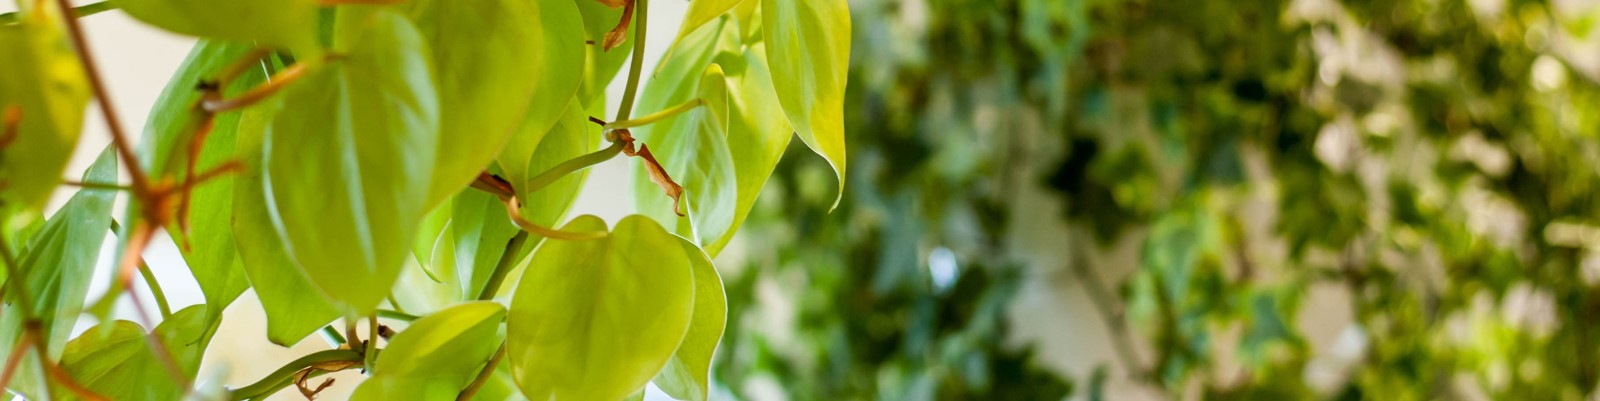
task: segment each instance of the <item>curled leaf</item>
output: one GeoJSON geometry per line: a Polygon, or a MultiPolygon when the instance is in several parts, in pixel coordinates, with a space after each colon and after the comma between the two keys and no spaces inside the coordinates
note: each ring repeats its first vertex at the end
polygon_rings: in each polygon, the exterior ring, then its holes
{"type": "Polygon", "coordinates": [[[686,216],[680,205],[681,198],[683,193],[683,188],[673,180],[666,171],[650,152],[646,145],[641,144],[637,152],[627,152],[629,156],[639,157],[644,160],[646,169],[649,174],[650,180],[663,190],[666,195],[673,199],[673,212],[679,216],[686,216]]]}
{"type": "MultiPolygon", "coordinates": [[[[608,51],[622,44],[627,38],[627,34],[632,21],[635,5],[635,1],[626,1],[624,11],[620,20],[616,26],[610,31],[605,34],[603,46],[603,50],[608,51]]],[[[618,6],[612,5],[604,0],[601,1],[614,9],[618,6]]]]}

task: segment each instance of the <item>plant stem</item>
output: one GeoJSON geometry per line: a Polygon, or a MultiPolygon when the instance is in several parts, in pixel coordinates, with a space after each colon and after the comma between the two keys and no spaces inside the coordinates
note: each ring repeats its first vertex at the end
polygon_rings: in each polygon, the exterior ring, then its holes
{"type": "Polygon", "coordinates": [[[614,120],[626,120],[630,117],[642,72],[642,67],[644,56],[648,8],[648,0],[636,0],[636,21],[634,28],[634,44],[628,79],[618,113],[614,120]]]}
{"type": "Polygon", "coordinates": [[[331,362],[358,362],[363,360],[362,353],[347,349],[335,349],[315,352],[294,360],[253,384],[230,391],[230,399],[235,400],[244,400],[270,394],[280,388],[284,384],[293,380],[293,375],[297,372],[310,366],[331,362]]]}
{"type": "Polygon", "coordinates": [[[157,304],[159,310],[164,320],[172,317],[172,312],[168,301],[161,286],[155,277],[148,264],[141,260],[139,264],[139,272],[149,288],[157,304]]]}
{"type": "Polygon", "coordinates": [[[372,372],[377,356],[376,348],[379,337],[378,332],[378,315],[375,313],[369,316],[368,320],[369,326],[369,333],[363,354],[363,363],[365,366],[365,371],[368,376],[372,375],[372,372]]]}
{"type": "Polygon", "coordinates": [[[565,161],[528,180],[521,190],[525,193],[535,192],[567,175],[582,169],[601,163],[614,157],[621,152],[626,145],[625,141],[614,141],[610,147],[565,161]]]}
{"type": "Polygon", "coordinates": [[[528,231],[520,231],[510,239],[503,253],[482,290],[475,299],[482,300],[492,300],[498,292],[505,278],[517,261],[516,256],[525,244],[528,237],[528,231]]]}
{"type": "MultiPolygon", "coordinates": [[[[149,179],[139,167],[134,152],[109,95],[77,17],[76,11],[71,5],[69,0],[56,0],[73,44],[78,54],[78,58],[91,87],[100,110],[111,134],[115,146],[131,177],[136,194],[143,198],[149,194],[150,184],[149,179]]],[[[141,206],[145,208],[153,207],[152,205],[141,206]]]]}
{"type": "Polygon", "coordinates": [[[493,374],[499,363],[503,358],[506,352],[506,347],[503,341],[501,345],[493,356],[470,384],[460,393],[456,399],[458,401],[464,401],[471,400],[475,395],[493,374]]]}
{"type": "Polygon", "coordinates": [[[696,98],[655,113],[642,117],[636,119],[613,122],[605,125],[605,129],[619,129],[637,127],[653,123],[687,111],[703,104],[705,102],[700,98],[696,98]]]}
{"type": "Polygon", "coordinates": [[[332,347],[337,348],[345,344],[347,340],[338,332],[339,331],[331,326],[323,326],[319,331],[326,341],[328,341],[332,347]]]}
{"type": "MultiPolygon", "coordinates": [[[[78,18],[86,17],[106,11],[118,8],[109,1],[101,1],[101,2],[84,5],[74,8],[75,14],[78,18]]],[[[11,12],[0,14],[0,25],[17,23],[19,20],[19,12],[11,12]]]]}
{"type": "Polygon", "coordinates": [[[378,309],[377,312],[377,317],[410,322],[408,321],[414,321],[419,318],[419,316],[413,315],[398,311],[378,309]]]}

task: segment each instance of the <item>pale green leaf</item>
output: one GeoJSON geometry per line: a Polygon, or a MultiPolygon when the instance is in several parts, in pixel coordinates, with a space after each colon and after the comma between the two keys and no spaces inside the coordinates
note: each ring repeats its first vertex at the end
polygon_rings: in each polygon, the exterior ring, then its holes
{"type": "Polygon", "coordinates": [[[418,320],[390,340],[380,355],[372,372],[372,377],[357,388],[351,400],[382,400],[413,399],[420,400],[453,399],[476,375],[501,345],[500,325],[507,311],[500,304],[491,302],[472,302],[445,309],[418,320]]]}
{"type": "Polygon", "coordinates": [[[506,177],[527,177],[527,157],[536,150],[547,132],[561,119],[568,104],[576,97],[584,75],[584,65],[580,60],[585,59],[583,17],[576,3],[556,0],[542,0],[528,4],[536,4],[539,11],[537,21],[523,21],[519,23],[538,26],[543,32],[541,57],[537,63],[523,66],[520,70],[525,79],[533,78],[539,82],[524,115],[514,126],[515,130],[496,159],[506,177]]]}
{"type": "MultiPolygon", "coordinates": [[[[508,218],[506,206],[495,196],[479,191],[466,191],[457,195],[453,202],[453,216],[447,234],[453,237],[454,273],[462,295],[469,298],[478,295],[483,289],[506,250],[508,243],[520,230],[508,218]]],[[[532,250],[533,246],[523,246],[510,256],[515,260],[519,260],[532,250]]]]}
{"type": "MultiPolygon", "coordinates": [[[[538,148],[527,160],[527,170],[537,175],[561,163],[598,150],[602,135],[599,127],[587,120],[588,113],[598,111],[604,107],[604,99],[598,99],[590,105],[587,113],[575,100],[558,125],[552,128],[538,148]]],[[[535,191],[524,191],[528,186],[527,179],[511,181],[519,189],[518,197],[522,204],[521,213],[526,220],[546,226],[553,226],[560,222],[572,206],[588,175],[588,170],[584,169],[567,175],[535,191]]]]}
{"type": "MultiPolygon", "coordinates": [[[[202,40],[194,46],[185,62],[169,81],[148,117],[138,151],[144,171],[182,179],[189,171],[189,147],[202,122],[204,112],[197,107],[202,93],[196,86],[214,78],[226,66],[246,56],[251,50],[250,46],[216,41],[202,40]]],[[[232,231],[233,176],[224,175],[197,187],[192,191],[189,211],[190,231],[187,235],[172,224],[168,231],[179,244],[186,263],[198,283],[215,318],[220,317],[220,312],[247,288],[249,283],[238,262],[232,231]]],[[[194,161],[193,172],[198,173],[236,158],[236,141],[242,112],[234,111],[216,114],[198,159],[194,161]]],[[[266,81],[266,73],[259,64],[247,70],[233,81],[224,96],[234,96],[266,81]]]]}
{"type": "Polygon", "coordinates": [[[239,156],[246,166],[244,171],[236,176],[233,191],[233,236],[241,264],[265,311],[268,340],[282,346],[291,346],[316,330],[337,318],[340,313],[320,295],[306,276],[289,257],[280,238],[272,225],[264,194],[263,155],[262,149],[265,125],[270,118],[270,107],[263,105],[244,110],[236,145],[239,156]]]}
{"type": "Polygon", "coordinates": [[[791,126],[785,118],[772,118],[782,113],[767,65],[764,50],[761,46],[747,46],[741,57],[718,57],[719,62],[728,68],[730,109],[730,120],[727,141],[732,153],[737,182],[737,205],[731,227],[720,237],[706,239],[706,251],[714,257],[726,246],[752,209],[758,196],[794,135],[791,126]]]}
{"type": "Polygon", "coordinates": [[[686,336],[673,357],[653,381],[666,394],[680,400],[705,401],[709,393],[708,377],[713,355],[724,333],[727,315],[726,296],[721,278],[710,258],[697,246],[689,241],[679,239],[692,264],[695,283],[694,308],[689,329],[686,336]]]}
{"type": "MultiPolygon", "coordinates": [[[[689,328],[694,294],[692,266],[678,239],[647,218],[630,216],[621,220],[607,238],[588,241],[551,240],[537,251],[516,289],[507,318],[507,357],[519,386],[528,398],[538,400],[618,400],[639,390],[668,362],[689,328]]],[[[575,232],[605,231],[605,223],[595,216],[580,216],[563,228],[575,232]]]]}
{"type": "Polygon", "coordinates": [[[671,177],[684,188],[682,211],[687,212],[690,230],[683,229],[684,224],[674,212],[672,200],[662,195],[646,174],[636,173],[633,178],[637,211],[670,227],[679,227],[678,233],[703,241],[719,238],[732,224],[737,198],[737,184],[731,151],[727,144],[728,114],[727,84],[720,67],[711,62],[720,54],[727,54],[738,48],[736,29],[723,18],[718,23],[705,26],[685,39],[664,62],[660,70],[644,89],[639,106],[642,113],[654,113],[694,99],[703,100],[702,106],[633,130],[636,139],[649,148],[671,177]]]}
{"type": "Polygon", "coordinates": [[[136,19],[179,34],[247,43],[256,42],[292,49],[298,52],[314,52],[315,48],[317,0],[234,0],[226,1],[204,0],[112,0],[120,9],[136,19]]]}
{"type": "Polygon", "coordinates": [[[698,28],[712,21],[740,4],[742,0],[692,0],[681,24],[679,32],[674,40],[674,44],[682,39],[698,28]]]}
{"type": "MultiPolygon", "coordinates": [[[[113,400],[180,400],[187,389],[173,378],[166,366],[152,351],[143,328],[133,322],[119,320],[103,324],[97,329],[90,329],[68,344],[60,360],[61,365],[75,381],[92,391],[113,400]]],[[[158,325],[154,331],[155,336],[165,347],[187,382],[192,380],[196,373],[209,340],[194,341],[211,328],[206,323],[208,314],[204,305],[194,305],[179,311],[158,325]]],[[[57,389],[54,393],[66,399],[77,399],[74,394],[63,389],[57,389]]]]}
{"type": "Polygon", "coordinates": [[[278,98],[278,107],[267,129],[265,144],[266,192],[273,221],[293,258],[317,287],[348,315],[368,315],[387,296],[403,266],[426,209],[435,146],[439,138],[438,100],[431,82],[427,46],[409,20],[386,7],[358,13],[347,7],[338,14],[334,45],[344,56],[315,68],[278,98]]]}
{"type": "MultiPolygon", "coordinates": [[[[59,356],[84,305],[104,241],[109,233],[112,207],[116,191],[83,189],[79,191],[32,236],[18,255],[16,269],[25,276],[21,279],[29,303],[25,304],[10,282],[6,283],[6,301],[0,315],[0,340],[3,344],[0,354],[8,357],[23,329],[25,312],[44,322],[42,329],[51,358],[59,356]]],[[[83,180],[111,180],[115,178],[118,164],[113,153],[107,148],[83,176],[83,180]]],[[[40,371],[30,368],[20,371],[18,383],[37,383],[40,371]]],[[[24,393],[36,389],[22,388],[24,393]]]]}
{"type": "Polygon", "coordinates": [[[442,129],[429,199],[430,207],[462,190],[483,171],[522,124],[529,124],[542,130],[554,124],[561,110],[551,105],[562,105],[577,92],[577,83],[583,79],[583,29],[576,5],[562,1],[491,0],[477,1],[429,0],[416,2],[411,14],[432,52],[440,101],[440,117],[442,129]]]}
{"type": "MultiPolygon", "coordinates": [[[[633,49],[634,36],[630,33],[615,49],[603,50],[604,36],[618,24],[624,12],[623,8],[610,8],[600,2],[592,0],[574,0],[583,16],[585,32],[585,43],[586,65],[583,82],[578,97],[581,101],[591,102],[604,96],[607,85],[615,78],[623,65],[628,61],[633,49]]],[[[604,118],[603,110],[596,117],[604,118]]]]}
{"type": "Polygon", "coordinates": [[[453,212],[453,207],[451,201],[447,201],[430,211],[419,226],[419,231],[413,241],[412,253],[416,260],[430,277],[436,281],[440,280],[432,267],[433,254],[436,244],[443,234],[448,232],[446,228],[453,212]]]}
{"type": "Polygon", "coordinates": [[[851,22],[846,0],[761,0],[760,10],[763,39],[779,101],[798,135],[812,150],[826,158],[835,170],[838,182],[838,193],[834,206],[842,199],[846,166],[846,153],[843,112],[850,54],[851,22]]]}
{"type": "Polygon", "coordinates": [[[28,210],[30,217],[41,210],[49,196],[60,182],[65,168],[77,144],[90,91],[71,46],[60,29],[55,7],[30,8],[27,2],[21,2],[22,10],[18,24],[0,25],[0,63],[4,72],[0,74],[0,129],[4,129],[6,109],[12,109],[20,113],[17,128],[17,137],[8,145],[0,148],[0,208],[28,210]]]}

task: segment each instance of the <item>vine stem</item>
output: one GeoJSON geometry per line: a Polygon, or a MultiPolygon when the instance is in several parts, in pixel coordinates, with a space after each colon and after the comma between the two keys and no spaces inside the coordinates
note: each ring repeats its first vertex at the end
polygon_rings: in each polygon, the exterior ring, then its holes
{"type": "Polygon", "coordinates": [[[506,346],[503,341],[496,352],[470,384],[460,393],[456,399],[458,401],[464,401],[471,400],[493,374],[498,365],[503,358],[506,352],[506,346]]]}
{"type": "Polygon", "coordinates": [[[642,68],[646,38],[645,32],[647,27],[648,0],[637,0],[634,33],[634,44],[628,79],[624,94],[615,120],[628,120],[631,114],[638,89],[638,85],[642,74],[642,68]]]}
{"type": "Polygon", "coordinates": [[[614,141],[610,147],[565,161],[553,167],[530,179],[523,185],[522,190],[529,193],[537,191],[571,173],[593,166],[610,159],[621,153],[626,145],[625,141],[614,141]]]}
{"type": "Polygon", "coordinates": [[[690,100],[660,111],[640,118],[613,122],[604,126],[605,129],[620,129],[636,127],[650,124],[690,110],[703,104],[705,102],[700,98],[695,98],[690,100]]]}
{"type": "Polygon", "coordinates": [[[158,308],[164,320],[165,319],[171,318],[173,314],[169,303],[161,286],[151,270],[147,263],[142,260],[139,264],[139,272],[154,296],[158,308]]]}
{"type": "MultiPolygon", "coordinates": [[[[89,16],[118,8],[108,0],[80,6],[74,8],[76,17],[80,18],[89,16]]],[[[16,23],[18,20],[20,12],[9,12],[0,15],[0,25],[16,23]]]]}
{"type": "Polygon", "coordinates": [[[301,370],[314,365],[332,362],[359,362],[363,360],[363,354],[347,349],[335,349],[315,352],[294,360],[253,384],[230,391],[230,399],[235,400],[242,400],[254,398],[270,394],[291,382],[295,373],[301,370]]]}
{"type": "Polygon", "coordinates": [[[510,239],[505,250],[488,280],[476,299],[481,300],[492,300],[498,292],[504,280],[517,261],[516,256],[525,244],[528,238],[528,232],[520,231],[510,239]]]}
{"type": "Polygon", "coordinates": [[[112,102],[79,22],[77,13],[68,0],[55,0],[63,18],[64,24],[68,29],[69,36],[78,54],[81,66],[90,84],[100,110],[111,134],[114,146],[124,162],[128,164],[129,174],[133,182],[132,188],[142,197],[148,194],[151,187],[149,177],[133,162],[137,159],[112,102]]]}

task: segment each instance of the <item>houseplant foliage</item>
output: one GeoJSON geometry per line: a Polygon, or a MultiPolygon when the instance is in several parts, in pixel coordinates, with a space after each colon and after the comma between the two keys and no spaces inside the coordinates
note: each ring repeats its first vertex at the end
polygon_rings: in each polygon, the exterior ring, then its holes
{"type": "Polygon", "coordinates": [[[845,0],[695,0],[677,36],[647,38],[648,0],[290,1],[117,0],[74,8],[65,1],[19,0],[17,12],[0,17],[0,51],[7,65],[0,82],[0,246],[6,267],[0,338],[5,353],[4,388],[32,399],[257,399],[293,386],[309,398],[322,389],[317,375],[358,368],[370,375],[354,392],[357,399],[621,399],[636,395],[651,381],[673,398],[705,400],[709,367],[723,331],[727,305],[712,259],[734,235],[794,134],[829,162],[841,184],[845,171],[843,109],[851,28],[845,0]],[[200,38],[158,101],[137,144],[122,128],[83,40],[80,16],[113,8],[160,29],[200,38]],[[253,288],[267,313],[265,341],[288,346],[320,330],[336,347],[304,356],[253,384],[227,388],[195,384],[198,365],[228,303],[253,288]],[[590,165],[629,162],[640,214],[609,223],[591,216],[567,216],[590,165]],[[176,241],[206,301],[171,313],[140,253],[162,231],[176,241]],[[85,173],[64,171],[92,97],[109,126],[114,142],[85,173]],[[108,230],[116,232],[113,285],[104,293],[89,293],[88,285],[108,230]],[[646,44],[670,47],[660,70],[651,75],[640,66],[646,44]],[[620,110],[607,114],[603,90],[613,79],[626,79],[620,110]],[[78,188],[63,208],[45,215],[45,199],[59,185],[78,188]],[[145,279],[162,315],[150,317],[131,283],[145,279]],[[138,322],[109,319],[112,307],[126,300],[142,312],[138,322]],[[98,319],[97,327],[69,339],[71,326],[82,314],[98,319]],[[116,198],[127,200],[127,213],[112,216],[116,198]]]}

